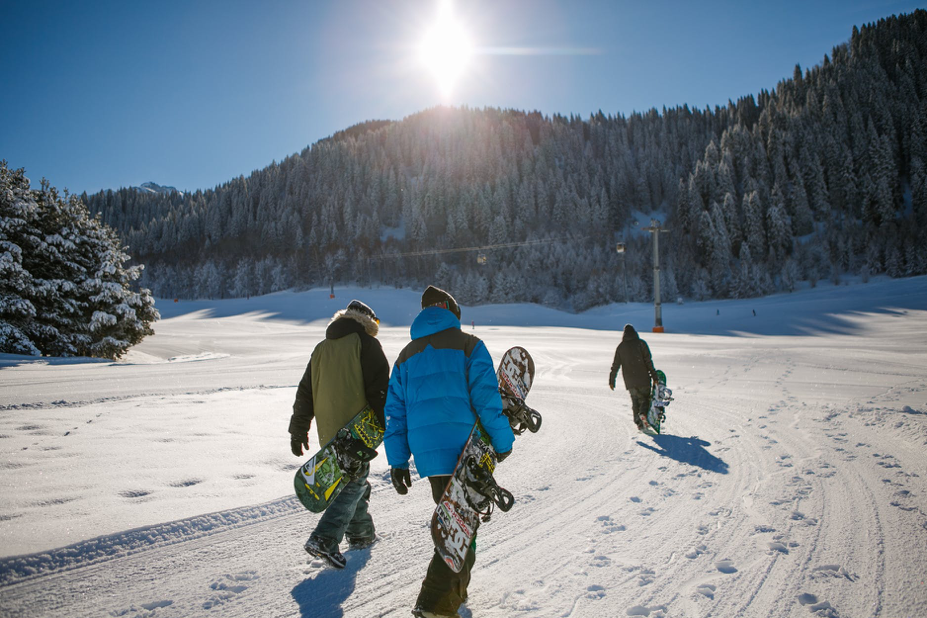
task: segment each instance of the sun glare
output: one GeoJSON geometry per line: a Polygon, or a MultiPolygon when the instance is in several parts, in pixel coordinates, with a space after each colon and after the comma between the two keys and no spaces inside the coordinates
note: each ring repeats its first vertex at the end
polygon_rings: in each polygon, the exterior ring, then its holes
{"type": "Polygon", "coordinates": [[[441,2],[437,19],[426,32],[419,47],[419,57],[422,64],[433,76],[442,95],[446,97],[451,95],[455,86],[466,69],[473,52],[473,47],[465,30],[452,14],[449,2],[441,2]]]}

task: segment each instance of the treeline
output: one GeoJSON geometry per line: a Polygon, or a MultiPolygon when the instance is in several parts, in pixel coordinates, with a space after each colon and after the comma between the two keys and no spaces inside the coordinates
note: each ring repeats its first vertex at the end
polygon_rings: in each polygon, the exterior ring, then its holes
{"type": "Polygon", "coordinates": [[[160,196],[129,189],[81,196],[90,209],[121,232],[136,259],[149,264],[143,282],[160,296],[183,298],[241,296],[300,286],[348,282],[419,286],[438,281],[467,303],[529,301],[581,310],[604,302],[651,299],[650,238],[638,230],[654,215],[673,231],[662,237],[664,297],[746,297],[794,288],[797,281],[885,273],[894,277],[927,273],[927,12],[920,10],[859,28],[817,66],[764,91],[713,109],[674,108],[622,116],[598,112],[586,118],[497,109],[433,108],[397,122],[373,121],[352,127],[293,156],[208,191],[160,196]],[[521,247],[485,251],[485,265],[470,252],[387,258],[383,255],[544,240],[521,247]],[[625,255],[614,252],[617,240],[628,244],[625,255]]]}

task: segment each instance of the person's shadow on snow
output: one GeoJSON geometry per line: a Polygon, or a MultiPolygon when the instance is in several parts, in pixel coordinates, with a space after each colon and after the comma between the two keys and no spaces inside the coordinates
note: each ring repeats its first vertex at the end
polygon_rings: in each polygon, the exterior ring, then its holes
{"type": "Polygon", "coordinates": [[[724,474],[728,474],[728,464],[721,459],[711,453],[705,448],[712,444],[695,436],[689,437],[682,437],[664,434],[651,436],[657,447],[639,440],[638,444],[659,454],[677,461],[699,467],[708,471],[724,474]]]}
{"type": "Polygon", "coordinates": [[[342,605],[354,592],[358,572],[364,567],[371,557],[371,549],[350,551],[347,555],[347,563],[344,569],[337,569],[324,567],[315,576],[305,580],[293,588],[291,595],[298,605],[302,618],[343,618],[345,614],[342,605]]]}

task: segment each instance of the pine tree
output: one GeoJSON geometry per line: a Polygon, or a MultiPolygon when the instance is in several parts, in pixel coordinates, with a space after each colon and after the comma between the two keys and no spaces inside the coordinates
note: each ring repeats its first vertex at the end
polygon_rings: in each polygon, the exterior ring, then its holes
{"type": "Polygon", "coordinates": [[[757,191],[753,191],[744,196],[743,202],[744,222],[744,234],[746,241],[750,246],[752,255],[762,256],[766,255],[766,233],[763,218],[763,213],[757,191]]]}
{"type": "Polygon", "coordinates": [[[86,207],[77,196],[62,197],[43,180],[41,190],[30,190],[23,171],[10,172],[5,162],[0,163],[0,269],[6,276],[0,288],[0,351],[63,356],[79,355],[115,358],[153,332],[149,325],[159,317],[148,289],[135,291],[131,288],[141,274],[142,266],[126,267],[129,257],[114,230],[89,214],[86,207]]]}
{"type": "Polygon", "coordinates": [[[36,310],[29,298],[34,295],[32,274],[23,267],[23,249],[21,244],[34,244],[29,240],[37,237],[38,232],[33,228],[37,207],[29,189],[29,182],[22,169],[10,171],[5,160],[0,165],[0,352],[38,356],[42,354],[29,337],[36,310]]]}
{"type": "Polygon", "coordinates": [[[766,219],[769,251],[774,262],[779,262],[786,254],[791,244],[791,237],[790,228],[781,193],[777,184],[773,190],[771,197],[772,203],[767,213],[766,219]]]}

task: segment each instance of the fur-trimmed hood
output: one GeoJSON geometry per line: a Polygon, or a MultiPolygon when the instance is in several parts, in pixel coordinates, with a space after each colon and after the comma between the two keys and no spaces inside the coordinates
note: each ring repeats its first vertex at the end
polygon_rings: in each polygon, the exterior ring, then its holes
{"type": "MultiPolygon", "coordinates": [[[[354,329],[349,329],[343,330],[337,327],[337,322],[343,318],[353,321],[360,325],[367,334],[373,337],[378,336],[379,327],[378,323],[368,316],[361,312],[351,309],[342,309],[335,313],[330,323],[326,332],[326,338],[339,338],[354,329]]],[[[346,325],[351,323],[349,321],[346,325]]]]}

